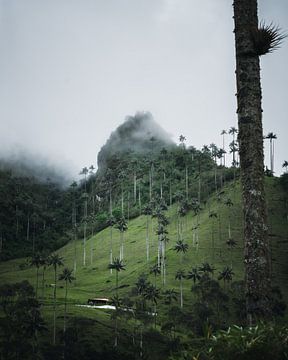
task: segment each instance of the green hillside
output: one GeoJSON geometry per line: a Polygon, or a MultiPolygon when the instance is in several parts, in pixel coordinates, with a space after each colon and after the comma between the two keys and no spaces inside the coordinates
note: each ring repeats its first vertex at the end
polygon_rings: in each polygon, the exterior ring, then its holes
{"type": "MultiPolygon", "coordinates": [[[[170,222],[167,228],[169,239],[166,250],[167,276],[165,285],[163,285],[163,276],[158,275],[156,279],[156,286],[161,288],[162,293],[168,289],[175,289],[178,293],[176,305],[180,305],[179,280],[175,280],[176,271],[182,268],[186,272],[206,262],[213,265],[215,269],[213,277],[217,279],[220,271],[226,266],[232,266],[234,274],[233,281],[243,280],[243,257],[242,214],[240,196],[239,183],[230,182],[223,189],[219,195],[212,194],[197,216],[192,210],[180,219],[183,229],[182,238],[189,247],[188,251],[182,256],[173,249],[177,240],[178,219],[177,204],[172,205],[167,211],[167,215],[170,222]],[[235,246],[229,247],[226,242],[229,237],[229,221],[231,238],[235,241],[235,246]],[[198,221],[198,246],[196,228],[198,221]],[[230,206],[227,205],[227,199],[231,199],[230,206]]],[[[111,343],[110,318],[111,310],[88,309],[75,306],[81,304],[86,304],[88,298],[99,297],[106,297],[111,298],[115,293],[115,270],[111,275],[108,265],[110,261],[110,253],[111,229],[107,228],[87,240],[86,246],[87,256],[87,265],[83,268],[83,239],[77,239],[76,243],[71,241],[57,252],[64,258],[65,267],[73,268],[75,248],[76,244],[77,261],[76,280],[69,286],[68,297],[68,323],[72,325],[75,318],[86,318],[95,320],[93,333],[101,333],[101,337],[111,343]]],[[[157,263],[157,249],[158,241],[155,232],[157,225],[157,219],[148,217],[149,232],[150,258],[148,263],[146,257],[146,235],[147,217],[143,215],[129,221],[128,229],[124,234],[124,262],[127,270],[119,272],[119,297],[131,300],[137,297],[133,288],[141,274],[146,274],[151,283],[155,283],[154,275],[150,273],[151,266],[157,263]]],[[[284,198],[285,194],[280,185],[278,178],[266,178],[266,184],[272,257],[273,285],[280,287],[287,300],[288,293],[287,278],[288,272],[287,260],[288,246],[288,231],[284,198]]],[[[36,287],[36,268],[27,267],[25,258],[0,263],[0,283],[12,283],[27,279],[36,287]]],[[[48,267],[45,276],[45,286],[43,291],[41,276],[42,268],[39,273],[38,297],[43,302],[45,316],[49,319],[52,314],[52,306],[54,275],[53,270],[48,267]]],[[[183,279],[184,313],[192,313],[196,295],[191,292],[192,280],[183,279]]],[[[59,281],[57,292],[57,301],[59,305],[57,312],[58,326],[62,326],[64,298],[65,294],[64,283],[59,281]]],[[[167,309],[163,295],[158,301],[158,312],[157,321],[160,325],[164,320],[167,309]]],[[[119,231],[113,227],[113,257],[119,257],[120,237],[119,231]]],[[[119,327],[131,329],[132,320],[122,320],[119,327]]],[[[224,289],[231,291],[231,285],[223,284],[224,289]]]]}
{"type": "Polygon", "coordinates": [[[288,176],[273,177],[271,171],[266,171],[266,194],[271,255],[272,290],[268,297],[271,310],[268,325],[260,323],[252,330],[247,326],[247,313],[244,274],[243,218],[237,156],[238,148],[235,136],[237,129],[231,128],[229,134],[233,141],[229,144],[232,166],[228,167],[229,160],[227,152],[213,144],[205,145],[199,150],[192,146],[186,147],[184,135],[179,136],[179,146],[155,122],[150,114],[140,113],[130,117],[113,132],[98,155],[98,170],[92,165],[81,170],[81,181],[72,183],[70,187],[61,187],[49,179],[44,182],[34,177],[32,172],[22,176],[13,167],[0,170],[0,358],[7,359],[21,358],[66,359],[157,359],[222,360],[222,351],[227,348],[227,341],[237,348],[238,338],[242,341],[239,352],[252,355],[259,343],[261,350],[279,360],[288,347],[285,311],[288,298],[287,276],[288,230],[288,176]],[[87,305],[88,299],[108,297],[110,308],[99,309],[87,305]],[[284,329],[273,326],[273,320],[279,327],[284,322],[284,329]]]}

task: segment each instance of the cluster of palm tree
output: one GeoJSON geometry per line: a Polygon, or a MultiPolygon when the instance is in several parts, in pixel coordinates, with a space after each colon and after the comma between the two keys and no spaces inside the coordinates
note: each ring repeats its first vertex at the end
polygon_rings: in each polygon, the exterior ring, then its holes
{"type": "Polygon", "coordinates": [[[46,285],[45,280],[45,274],[47,267],[51,267],[54,273],[53,294],[53,344],[56,345],[56,323],[57,301],[57,280],[61,281],[65,281],[65,289],[64,312],[64,324],[63,328],[64,334],[66,330],[67,306],[68,284],[72,282],[75,278],[73,275],[73,270],[66,267],[64,268],[62,273],[58,275],[58,268],[64,265],[63,258],[59,254],[55,253],[48,255],[44,253],[35,253],[33,257],[30,260],[30,265],[36,268],[36,278],[35,293],[36,299],[38,296],[39,271],[42,266],[42,295],[41,297],[42,303],[45,299],[44,294],[46,285]]]}
{"type": "Polygon", "coordinates": [[[167,244],[169,240],[168,235],[167,225],[169,224],[169,221],[164,212],[169,208],[167,206],[163,199],[160,199],[160,200],[157,207],[155,207],[154,211],[152,214],[153,217],[157,218],[157,223],[158,221],[157,227],[156,234],[158,238],[157,257],[157,265],[160,269],[163,281],[163,285],[165,285],[166,281],[166,244],[167,244]]]}

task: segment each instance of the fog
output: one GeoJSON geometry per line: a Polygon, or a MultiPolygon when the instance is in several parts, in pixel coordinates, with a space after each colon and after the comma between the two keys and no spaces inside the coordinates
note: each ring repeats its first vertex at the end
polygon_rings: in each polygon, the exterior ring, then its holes
{"type": "MultiPolygon", "coordinates": [[[[83,166],[96,165],[97,154],[110,135],[125,119],[128,114],[134,114],[138,111],[150,111],[158,124],[177,141],[181,133],[187,138],[187,146],[192,145],[199,147],[213,142],[221,146],[220,131],[237,125],[235,90],[235,69],[232,0],[203,0],[199,2],[191,0],[60,0],[0,0],[0,136],[2,157],[15,152],[33,154],[33,159],[43,158],[71,177],[77,176],[83,166]]],[[[288,76],[286,65],[288,61],[287,40],[278,51],[261,59],[262,77],[264,134],[273,131],[278,137],[275,147],[276,169],[278,174],[282,171],[281,164],[288,157],[285,136],[288,130],[286,105],[288,76]]],[[[259,0],[259,18],[279,24],[284,30],[288,28],[288,0],[259,0]]],[[[266,164],[270,163],[267,155],[266,164]]]]}

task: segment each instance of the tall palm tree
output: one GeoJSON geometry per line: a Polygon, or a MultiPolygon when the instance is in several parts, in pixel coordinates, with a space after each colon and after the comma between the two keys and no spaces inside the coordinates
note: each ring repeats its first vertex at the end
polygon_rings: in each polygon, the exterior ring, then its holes
{"type": "Polygon", "coordinates": [[[163,292],[164,298],[164,303],[168,305],[171,305],[173,302],[174,300],[176,303],[178,294],[174,289],[168,289],[163,292]]]}
{"type": "Polygon", "coordinates": [[[185,148],[185,143],[184,142],[186,141],[186,137],[181,134],[179,137],[179,140],[183,148],[185,148]]]}
{"type": "Polygon", "coordinates": [[[237,246],[237,243],[233,238],[229,237],[229,238],[226,242],[227,245],[229,249],[230,253],[230,260],[231,268],[233,268],[232,252],[232,249],[235,248],[236,244],[237,246]]]}
{"type": "Polygon", "coordinates": [[[116,225],[116,226],[120,233],[120,254],[119,256],[120,260],[123,260],[124,256],[124,232],[127,231],[128,228],[127,223],[123,215],[118,221],[116,225]]]}
{"type": "Polygon", "coordinates": [[[277,135],[272,132],[269,132],[265,137],[265,139],[269,139],[269,143],[270,143],[269,147],[270,157],[270,169],[273,176],[274,170],[274,140],[278,139],[277,138],[277,135]]]}
{"type": "Polygon", "coordinates": [[[230,240],[231,236],[231,210],[230,210],[233,205],[232,199],[228,198],[224,201],[224,205],[227,206],[229,212],[228,213],[228,237],[230,240]]]}
{"type": "Polygon", "coordinates": [[[152,213],[152,209],[150,205],[151,204],[147,204],[144,208],[143,210],[143,214],[146,215],[146,259],[148,263],[149,261],[149,218],[151,217],[152,213]]]}
{"type": "Polygon", "coordinates": [[[226,130],[222,130],[221,132],[222,140],[222,148],[224,152],[223,154],[223,158],[224,162],[223,161],[224,168],[226,163],[225,160],[225,152],[226,154],[225,147],[225,136],[227,133],[227,131],[226,130]]]}
{"type": "Polygon", "coordinates": [[[218,148],[214,143],[212,143],[209,145],[211,152],[211,156],[214,160],[214,180],[215,190],[217,193],[217,154],[219,153],[219,149],[218,148]]]}
{"type": "Polygon", "coordinates": [[[264,191],[264,163],[261,95],[260,72],[259,56],[272,51],[279,46],[283,36],[279,35],[279,30],[272,26],[258,25],[257,0],[234,0],[235,45],[236,50],[237,109],[239,133],[238,139],[239,143],[240,162],[244,219],[244,236],[246,303],[249,324],[253,322],[257,316],[264,317],[271,314],[271,304],[270,300],[271,288],[270,254],[268,236],[267,215],[264,191]]]}
{"type": "Polygon", "coordinates": [[[195,286],[196,281],[198,281],[201,279],[201,275],[198,268],[196,267],[192,268],[192,269],[188,271],[186,278],[188,279],[192,279],[195,286]]]}
{"type": "Polygon", "coordinates": [[[37,299],[39,276],[39,269],[42,265],[42,261],[41,254],[39,253],[34,253],[33,257],[30,260],[30,265],[36,267],[36,280],[35,295],[37,299]]]}
{"type": "Polygon", "coordinates": [[[182,240],[178,240],[175,245],[173,249],[175,252],[176,250],[176,252],[181,254],[181,264],[183,261],[183,256],[188,250],[189,249],[189,245],[182,240]]]}
{"type": "Polygon", "coordinates": [[[283,169],[285,166],[285,171],[287,174],[288,165],[288,161],[285,160],[282,165],[283,169]]]}
{"type": "Polygon", "coordinates": [[[213,275],[215,270],[215,268],[207,262],[203,262],[199,268],[199,271],[204,273],[204,275],[209,275],[209,274],[213,275]]]}
{"type": "MultiPolygon", "coordinates": [[[[110,263],[112,263],[113,259],[113,227],[116,223],[116,219],[113,216],[111,210],[110,215],[110,216],[107,222],[107,226],[108,224],[110,228],[110,263]]],[[[110,273],[112,274],[112,269],[110,269],[110,273]]]]}
{"type": "Polygon", "coordinates": [[[65,281],[65,294],[64,313],[64,325],[63,330],[65,334],[66,331],[66,324],[67,306],[67,299],[68,287],[68,283],[71,283],[76,278],[71,274],[73,274],[73,270],[71,270],[68,268],[64,268],[62,273],[59,276],[59,280],[62,281],[62,280],[65,281]]]}
{"type": "Polygon", "coordinates": [[[156,329],[157,317],[157,301],[160,297],[160,290],[153,285],[150,285],[146,287],[144,294],[143,294],[145,299],[153,303],[154,305],[154,318],[155,320],[154,325],[156,329]]]}
{"type": "Polygon", "coordinates": [[[108,266],[108,268],[113,270],[114,268],[116,275],[116,296],[118,296],[118,280],[119,272],[123,270],[126,270],[123,261],[118,258],[114,258],[112,264],[111,262],[108,266]]]}
{"type": "Polygon", "coordinates": [[[227,266],[220,272],[219,273],[218,280],[222,280],[224,281],[224,285],[225,287],[227,282],[228,284],[232,281],[234,273],[232,269],[228,266],[227,266]]]}
{"type": "Polygon", "coordinates": [[[53,345],[57,344],[56,343],[56,299],[57,279],[57,268],[64,265],[63,260],[64,259],[57,254],[55,253],[49,256],[49,265],[53,267],[54,271],[54,283],[53,302],[53,345]]]}
{"type": "Polygon", "coordinates": [[[157,265],[159,264],[156,264],[150,268],[150,274],[153,274],[154,275],[155,283],[155,288],[156,286],[156,281],[157,275],[160,275],[161,274],[161,270],[159,266],[157,265]]]}
{"type": "Polygon", "coordinates": [[[76,196],[77,182],[75,181],[74,180],[70,186],[71,190],[72,204],[72,227],[73,239],[74,251],[74,255],[73,264],[74,274],[76,274],[77,266],[77,248],[76,244],[77,236],[77,223],[76,204],[76,196]]]}
{"type": "Polygon", "coordinates": [[[114,323],[114,347],[117,348],[119,339],[118,338],[118,318],[122,313],[123,310],[121,309],[122,303],[122,299],[117,296],[119,295],[116,295],[112,297],[111,302],[111,306],[112,304],[115,308],[115,312],[113,313],[114,323]]]}
{"type": "Polygon", "coordinates": [[[209,218],[212,219],[211,234],[212,250],[212,257],[214,261],[215,244],[214,235],[214,220],[218,218],[218,216],[216,212],[212,211],[209,214],[209,218]]]}
{"type": "Polygon", "coordinates": [[[42,252],[44,253],[41,253],[41,257],[42,275],[42,296],[41,294],[42,301],[44,301],[45,289],[45,275],[46,267],[49,266],[50,261],[50,257],[46,253],[42,252]]]}
{"type": "Polygon", "coordinates": [[[185,272],[185,271],[181,269],[176,272],[175,279],[180,281],[180,307],[183,308],[183,279],[186,277],[185,272]]]}
{"type": "Polygon", "coordinates": [[[87,175],[89,171],[87,167],[85,167],[81,170],[80,175],[84,175],[84,192],[82,196],[84,201],[84,205],[83,220],[83,265],[85,268],[86,264],[86,239],[87,227],[88,207],[88,203],[87,184],[87,175]]]}

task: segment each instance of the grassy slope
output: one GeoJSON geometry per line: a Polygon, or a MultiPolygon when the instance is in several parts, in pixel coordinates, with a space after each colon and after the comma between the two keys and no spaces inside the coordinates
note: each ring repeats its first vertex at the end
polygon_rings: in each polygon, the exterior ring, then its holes
{"type": "MultiPolygon", "coordinates": [[[[213,195],[200,213],[199,240],[198,250],[193,244],[192,228],[196,223],[196,217],[192,212],[183,218],[183,238],[189,245],[189,250],[184,256],[181,264],[181,255],[172,250],[177,240],[177,221],[176,204],[167,213],[171,222],[168,227],[170,241],[167,246],[167,283],[165,288],[179,289],[179,281],[175,280],[175,272],[179,269],[187,270],[206,261],[213,264],[216,269],[216,275],[224,266],[230,265],[232,257],[235,279],[243,279],[243,258],[242,215],[239,186],[230,183],[224,189],[221,202],[213,195]],[[225,243],[228,238],[228,226],[229,210],[230,212],[232,238],[237,241],[237,246],[231,252],[225,243]],[[223,204],[226,198],[231,198],[234,205],[230,209],[223,204]],[[214,256],[211,248],[212,240],[211,226],[214,221],[213,232],[215,250],[214,256]],[[209,218],[209,209],[219,214],[217,219],[209,218]]],[[[115,272],[111,275],[108,269],[110,241],[110,229],[106,229],[87,241],[87,267],[82,267],[83,249],[82,239],[77,241],[77,265],[76,280],[69,288],[68,298],[70,303],[68,314],[87,317],[101,322],[97,325],[102,332],[101,321],[106,323],[110,313],[77,307],[72,304],[85,304],[90,297],[110,297],[114,294],[115,286],[115,272]],[[93,260],[91,264],[91,248],[93,252],[93,260]]],[[[156,219],[153,219],[153,231],[150,225],[150,261],[147,265],[145,244],[146,232],[146,216],[141,216],[129,222],[129,228],[125,235],[124,255],[126,270],[119,273],[119,296],[126,296],[136,280],[141,273],[149,273],[149,268],[157,262],[157,256],[156,219]]],[[[287,222],[284,212],[283,194],[276,179],[267,178],[267,197],[269,216],[269,232],[272,246],[273,260],[272,265],[274,282],[281,286],[286,298],[288,294],[287,278],[288,272],[287,258],[288,248],[288,229],[287,222]]],[[[23,263],[24,259],[17,259],[0,264],[0,282],[14,282],[26,279],[35,285],[36,279],[36,269],[30,268],[23,270],[19,270],[19,264],[23,263]]],[[[57,252],[65,258],[65,266],[73,267],[74,244],[71,242],[57,252]]],[[[45,290],[47,316],[51,316],[53,288],[48,286],[45,290]]],[[[191,296],[191,281],[184,280],[184,306],[189,307],[191,296]]],[[[113,256],[118,257],[120,238],[118,230],[113,229],[113,256]]],[[[59,315],[63,310],[64,289],[59,287],[57,291],[59,304],[63,306],[57,310],[59,315]]],[[[48,285],[54,282],[52,269],[47,269],[46,280],[48,285]]],[[[102,335],[109,337],[109,329],[104,327],[102,335]]],[[[157,276],[157,286],[161,286],[161,278],[157,276]]],[[[150,279],[154,284],[154,275],[149,275],[150,279]]],[[[41,295],[42,290],[40,285],[39,294],[41,295]]],[[[41,286],[41,278],[38,282],[41,286]]]]}

